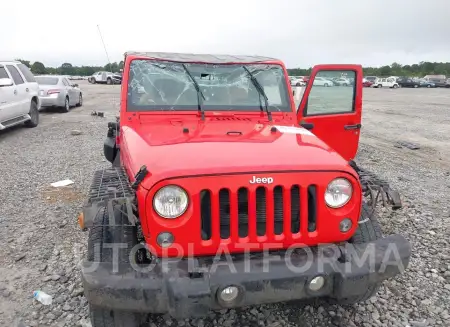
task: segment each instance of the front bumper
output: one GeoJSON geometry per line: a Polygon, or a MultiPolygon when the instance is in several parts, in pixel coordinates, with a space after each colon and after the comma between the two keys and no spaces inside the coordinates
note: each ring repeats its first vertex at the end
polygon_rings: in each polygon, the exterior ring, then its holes
{"type": "Polygon", "coordinates": [[[101,263],[83,262],[81,268],[85,296],[91,304],[105,308],[140,312],[167,313],[178,319],[190,317],[204,316],[210,310],[218,310],[225,308],[319,297],[344,298],[364,294],[370,286],[392,277],[404,271],[408,265],[411,252],[410,243],[400,235],[393,235],[370,243],[353,246],[346,244],[341,246],[333,245],[326,247],[308,248],[289,256],[289,261],[281,259],[279,255],[269,254],[257,258],[225,260],[208,266],[208,271],[198,273],[201,258],[190,263],[186,260],[160,262],[145,271],[133,269],[130,265],[119,265],[115,267],[110,263],[101,263]],[[241,295],[235,303],[225,304],[219,300],[217,295],[225,286],[238,286],[241,295]],[[311,291],[308,286],[309,282],[319,274],[325,278],[325,285],[319,291],[311,291]],[[369,254],[365,260],[365,254],[369,254]]]}

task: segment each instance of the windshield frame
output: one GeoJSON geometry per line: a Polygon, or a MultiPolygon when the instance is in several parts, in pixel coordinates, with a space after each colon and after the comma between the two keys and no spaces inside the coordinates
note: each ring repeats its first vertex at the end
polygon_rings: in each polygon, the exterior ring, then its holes
{"type": "MultiPolygon", "coordinates": [[[[136,105],[132,100],[130,91],[132,79],[131,74],[131,68],[134,61],[148,61],[155,64],[180,65],[187,64],[189,68],[196,65],[217,66],[229,66],[242,67],[242,76],[248,76],[243,66],[248,67],[266,65],[279,69],[282,75],[278,83],[280,91],[278,95],[282,104],[280,105],[269,104],[269,110],[274,113],[292,113],[292,100],[290,94],[290,83],[286,81],[287,77],[286,69],[281,62],[273,61],[237,62],[210,63],[206,62],[188,62],[138,57],[131,58],[126,68],[126,78],[122,95],[126,95],[125,110],[127,112],[151,113],[155,114],[162,113],[187,113],[198,112],[198,103],[178,105],[136,105]]],[[[261,113],[264,109],[264,101],[261,101],[257,104],[249,106],[232,105],[234,106],[220,105],[216,105],[205,103],[202,104],[205,114],[210,112],[233,113],[243,113],[250,114],[261,113]]]]}

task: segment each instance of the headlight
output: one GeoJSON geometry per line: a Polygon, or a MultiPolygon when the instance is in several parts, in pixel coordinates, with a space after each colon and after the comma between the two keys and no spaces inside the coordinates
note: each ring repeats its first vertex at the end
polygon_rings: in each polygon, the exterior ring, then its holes
{"type": "Polygon", "coordinates": [[[345,205],[351,198],[353,190],[352,191],[352,186],[348,180],[344,178],[338,178],[330,182],[326,189],[325,196],[325,201],[328,206],[332,208],[339,208],[345,205]]]}
{"type": "Polygon", "coordinates": [[[182,215],[186,210],[189,202],[187,193],[180,187],[174,185],[171,185],[160,188],[162,189],[158,190],[153,199],[153,206],[155,210],[161,217],[169,219],[173,219],[178,217],[182,215]]]}

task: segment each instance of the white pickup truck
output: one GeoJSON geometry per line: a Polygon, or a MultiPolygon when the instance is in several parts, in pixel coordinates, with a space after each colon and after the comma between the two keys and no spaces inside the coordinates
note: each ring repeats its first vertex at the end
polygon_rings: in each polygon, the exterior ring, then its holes
{"type": "Polygon", "coordinates": [[[96,83],[111,84],[120,84],[122,79],[122,75],[121,74],[104,71],[100,71],[95,73],[88,78],[89,83],[96,84],[96,83]]]}
{"type": "Polygon", "coordinates": [[[0,61],[0,130],[23,123],[29,127],[36,127],[39,122],[40,99],[38,95],[39,87],[32,73],[27,66],[19,62],[13,61],[0,61]]]}

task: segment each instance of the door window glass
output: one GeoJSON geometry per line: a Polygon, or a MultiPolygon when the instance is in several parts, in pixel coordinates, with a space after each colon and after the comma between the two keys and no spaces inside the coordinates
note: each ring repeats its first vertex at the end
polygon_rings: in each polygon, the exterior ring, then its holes
{"type": "Polygon", "coordinates": [[[5,68],[4,67],[0,67],[0,79],[6,78],[10,78],[5,68]]]}
{"type": "Polygon", "coordinates": [[[24,82],[24,81],[18,70],[14,66],[10,65],[6,65],[6,66],[10,73],[13,79],[15,84],[18,85],[23,84],[24,82]]]}
{"type": "Polygon", "coordinates": [[[308,99],[305,116],[309,116],[339,113],[349,113],[354,111],[354,100],[356,84],[356,71],[336,71],[319,71],[316,76],[320,77],[324,81],[330,81],[334,78],[342,78],[349,82],[348,86],[342,84],[333,86],[333,82],[327,83],[313,83],[308,99]]]}
{"type": "Polygon", "coordinates": [[[30,70],[26,65],[19,63],[21,64],[17,64],[18,67],[20,71],[21,71],[27,82],[32,83],[36,82],[36,80],[34,76],[30,70]]]}

